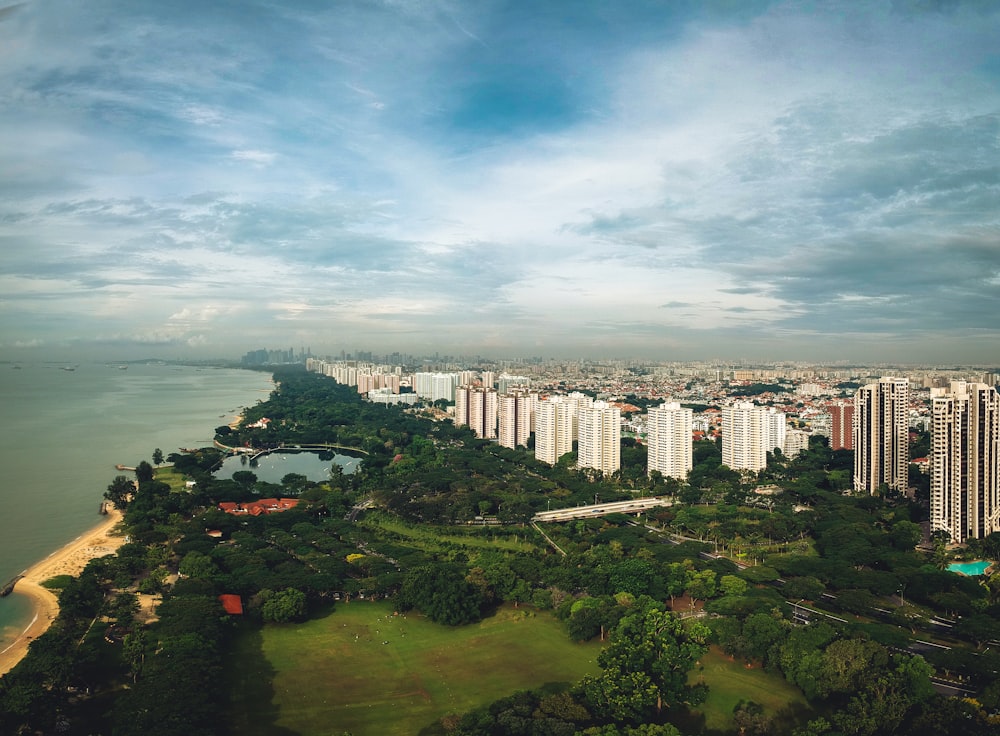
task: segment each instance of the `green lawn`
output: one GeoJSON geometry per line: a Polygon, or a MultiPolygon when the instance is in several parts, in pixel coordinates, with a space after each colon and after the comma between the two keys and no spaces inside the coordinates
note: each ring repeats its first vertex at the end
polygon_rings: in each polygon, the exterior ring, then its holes
{"type": "Polygon", "coordinates": [[[298,625],[270,626],[243,634],[228,670],[235,694],[232,713],[233,732],[244,734],[335,734],[348,731],[355,736],[412,735],[449,713],[462,713],[522,689],[532,689],[553,682],[571,683],[598,671],[596,661],[600,643],[576,644],[569,640],[561,624],[548,614],[535,614],[532,608],[503,608],[497,615],[475,625],[453,628],[439,626],[413,613],[394,617],[390,603],[353,602],[339,605],[330,615],[298,625]]]}
{"type": "MultiPolygon", "coordinates": [[[[700,665],[691,674],[690,682],[704,681],[710,688],[706,702],[693,711],[699,727],[707,731],[733,733],[733,708],[742,700],[755,702],[763,706],[765,713],[775,719],[775,733],[790,733],[794,720],[799,720],[809,709],[807,702],[800,690],[786,681],[781,675],[764,672],[757,663],[749,670],[742,661],[732,660],[714,645],[700,660],[700,665]]],[[[679,724],[684,732],[684,725],[679,724]]]]}
{"type": "Polygon", "coordinates": [[[173,466],[162,466],[154,469],[154,480],[165,483],[169,485],[172,492],[187,491],[185,484],[187,479],[185,475],[176,470],[173,466]]]}

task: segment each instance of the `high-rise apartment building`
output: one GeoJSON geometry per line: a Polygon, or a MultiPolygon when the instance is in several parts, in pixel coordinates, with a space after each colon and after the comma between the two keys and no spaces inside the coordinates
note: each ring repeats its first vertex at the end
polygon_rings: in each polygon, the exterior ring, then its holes
{"type": "Polygon", "coordinates": [[[575,439],[573,405],[563,400],[564,397],[554,396],[538,402],[535,415],[535,458],[552,466],[564,455],[572,451],[575,439]]]}
{"type": "Polygon", "coordinates": [[[604,474],[610,474],[618,470],[621,464],[621,410],[602,401],[595,401],[592,406],[579,408],[577,417],[578,435],[578,468],[593,468],[604,474]]]}
{"type": "Polygon", "coordinates": [[[532,395],[525,391],[515,391],[498,397],[498,436],[499,444],[505,447],[513,448],[527,445],[531,431],[532,405],[532,395]]]}
{"type": "Polygon", "coordinates": [[[883,377],[878,382],[865,385],[856,392],[854,400],[853,431],[854,459],[854,490],[873,494],[883,487],[899,493],[905,492],[908,486],[909,442],[909,389],[908,379],[903,378],[883,377]]]}
{"type": "Polygon", "coordinates": [[[830,450],[853,449],[853,425],[854,407],[853,403],[840,402],[826,405],[825,409],[831,415],[830,450]]]}
{"type": "Polygon", "coordinates": [[[785,415],[772,408],[759,407],[749,402],[738,402],[732,405],[723,407],[721,412],[722,452],[722,463],[734,470],[747,470],[758,472],[766,467],[767,453],[784,446],[786,430],[785,415]]]}
{"type": "Polygon", "coordinates": [[[994,532],[1000,532],[1000,417],[1000,396],[996,389],[985,384],[957,381],[952,383],[949,391],[932,396],[931,493],[931,531],[948,531],[952,543],[962,543],[971,538],[983,538],[994,532]]]}
{"type": "Polygon", "coordinates": [[[690,408],[682,408],[680,404],[675,402],[668,402],[659,406],[650,408],[648,412],[647,425],[647,439],[648,451],[647,472],[658,471],[662,476],[685,480],[693,465],[693,449],[692,434],[693,412],[690,408]]]}
{"type": "Polygon", "coordinates": [[[498,403],[496,391],[478,386],[466,386],[458,386],[455,391],[455,425],[460,426],[469,426],[478,437],[486,439],[493,439],[497,437],[497,415],[498,403]]]}

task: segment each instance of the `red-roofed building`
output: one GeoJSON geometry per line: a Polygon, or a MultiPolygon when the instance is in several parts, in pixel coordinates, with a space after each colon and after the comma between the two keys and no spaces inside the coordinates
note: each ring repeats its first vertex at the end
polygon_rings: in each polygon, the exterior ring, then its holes
{"type": "Polygon", "coordinates": [[[221,594],[219,599],[226,613],[232,615],[243,615],[243,610],[242,601],[240,596],[235,594],[221,594]]]}
{"type": "Polygon", "coordinates": [[[268,498],[252,502],[242,503],[224,502],[219,504],[220,510],[233,515],[246,515],[257,516],[286,511],[297,506],[299,499],[295,498],[268,498]]]}

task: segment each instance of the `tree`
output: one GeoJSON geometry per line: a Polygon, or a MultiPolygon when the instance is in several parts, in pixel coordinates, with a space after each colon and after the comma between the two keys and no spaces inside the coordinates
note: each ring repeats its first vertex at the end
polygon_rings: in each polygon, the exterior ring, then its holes
{"type": "Polygon", "coordinates": [[[154,477],[154,470],[150,463],[144,460],[138,464],[135,471],[136,477],[140,484],[152,481],[154,477]]]}
{"type": "Polygon", "coordinates": [[[233,473],[232,480],[248,491],[252,490],[258,479],[257,475],[251,471],[240,470],[233,473]]]}
{"type": "Polygon", "coordinates": [[[610,645],[597,657],[603,672],[599,676],[586,678],[581,685],[592,711],[610,719],[640,722],[654,711],[659,713],[663,708],[702,702],[705,694],[704,686],[688,686],[688,674],[697,660],[707,650],[708,628],[698,621],[684,622],[674,614],[652,607],[624,617],[612,633],[610,645]]]}
{"type": "Polygon", "coordinates": [[[134,483],[125,476],[119,475],[114,478],[104,494],[104,498],[111,502],[116,509],[121,510],[125,509],[135,489],[134,483]]]}
{"type": "Polygon", "coordinates": [[[261,609],[262,618],[266,621],[277,623],[286,623],[304,618],[306,611],[306,597],[303,592],[294,588],[288,588],[284,590],[275,592],[271,591],[261,591],[261,598],[263,602],[261,609]]]}
{"type": "Polygon", "coordinates": [[[153,463],[158,466],[164,462],[164,456],[162,450],[159,448],[155,448],[152,457],[153,463]]]}
{"type": "Polygon", "coordinates": [[[704,570],[694,573],[690,578],[686,589],[691,598],[693,607],[697,600],[704,600],[710,598],[715,595],[716,589],[716,573],[711,570],[704,570]]]}

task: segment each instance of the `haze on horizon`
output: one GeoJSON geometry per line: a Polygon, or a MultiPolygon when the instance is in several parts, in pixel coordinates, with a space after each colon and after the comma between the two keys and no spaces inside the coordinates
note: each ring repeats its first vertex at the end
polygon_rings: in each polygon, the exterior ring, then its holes
{"type": "Polygon", "coordinates": [[[234,3],[32,0],[0,9],[0,347],[7,360],[235,356],[258,347],[310,346],[314,352],[353,350],[694,360],[713,357],[997,364],[1000,278],[1000,5],[987,0],[851,2],[549,2],[358,0],[342,3],[234,3]]]}

